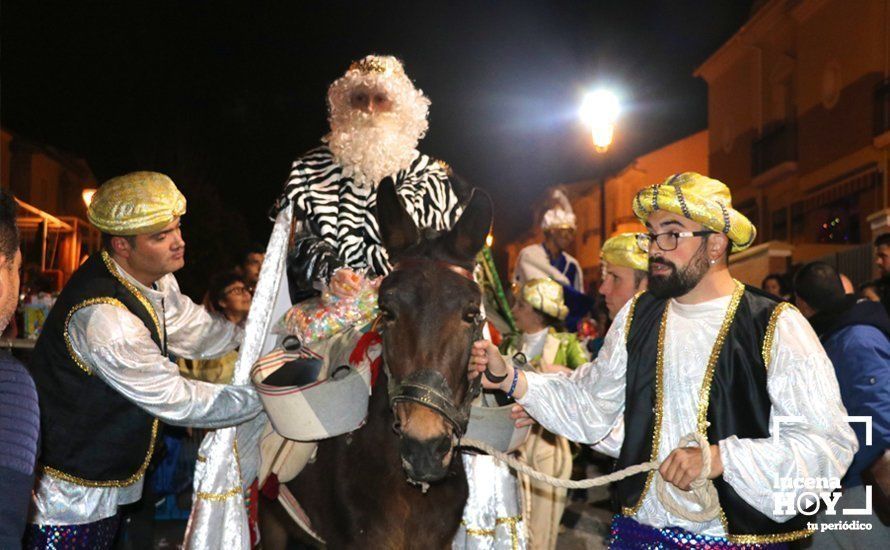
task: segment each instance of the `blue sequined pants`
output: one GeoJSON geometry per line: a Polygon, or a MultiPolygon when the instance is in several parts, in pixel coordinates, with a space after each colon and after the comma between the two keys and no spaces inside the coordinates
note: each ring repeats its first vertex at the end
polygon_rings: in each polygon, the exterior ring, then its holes
{"type": "Polygon", "coordinates": [[[29,524],[25,532],[23,548],[27,550],[105,550],[112,548],[120,523],[120,515],[114,516],[91,523],[76,525],[41,525],[29,524]]]}
{"type": "Polygon", "coordinates": [[[656,528],[642,524],[626,516],[617,515],[612,518],[609,546],[611,550],[692,549],[712,550],[737,549],[778,550],[788,548],[787,544],[757,544],[747,545],[735,544],[724,538],[692,533],[683,529],[674,527],[662,528],[656,528]]]}

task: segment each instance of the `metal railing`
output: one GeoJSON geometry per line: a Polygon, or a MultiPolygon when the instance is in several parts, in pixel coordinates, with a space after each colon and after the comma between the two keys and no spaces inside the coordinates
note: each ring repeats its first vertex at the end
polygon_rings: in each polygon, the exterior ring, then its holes
{"type": "Polygon", "coordinates": [[[791,121],[778,125],[764,132],[762,136],[753,142],[751,151],[752,161],[752,176],[757,176],[784,162],[797,160],[797,150],[796,127],[791,121]]]}
{"type": "Polygon", "coordinates": [[[835,253],[828,254],[814,260],[824,262],[829,264],[836,268],[838,272],[847,275],[855,287],[873,278],[874,252],[872,244],[868,243],[850,249],[835,253]]]}

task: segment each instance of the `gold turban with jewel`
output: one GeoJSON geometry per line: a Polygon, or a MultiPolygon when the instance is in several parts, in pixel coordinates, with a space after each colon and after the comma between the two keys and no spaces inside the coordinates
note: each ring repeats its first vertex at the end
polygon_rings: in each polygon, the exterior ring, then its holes
{"type": "Polygon", "coordinates": [[[93,197],[88,210],[89,221],[103,233],[120,236],[129,236],[159,231],[186,212],[186,200],[170,178],[160,173],[144,171],[126,174],[107,181],[98,190],[93,197]]]}
{"type": "Polygon", "coordinates": [[[692,220],[713,231],[724,233],[732,244],[732,252],[738,252],[750,247],[756,236],[756,228],[749,219],[732,207],[730,190],[726,185],[719,181],[694,172],[686,172],[671,176],[665,182],[647,187],[638,192],[633,201],[633,210],[638,219],[645,224],[649,216],[657,210],[665,210],[692,220]]]}
{"type": "Polygon", "coordinates": [[[601,254],[602,259],[608,264],[618,266],[630,268],[646,272],[648,269],[648,254],[641,249],[638,243],[637,233],[623,233],[610,238],[604,243],[601,254]]]}
{"type": "Polygon", "coordinates": [[[565,319],[568,313],[568,309],[564,302],[563,288],[560,284],[548,278],[531,279],[525,283],[521,290],[521,295],[524,300],[536,310],[561,320],[565,319]]]}

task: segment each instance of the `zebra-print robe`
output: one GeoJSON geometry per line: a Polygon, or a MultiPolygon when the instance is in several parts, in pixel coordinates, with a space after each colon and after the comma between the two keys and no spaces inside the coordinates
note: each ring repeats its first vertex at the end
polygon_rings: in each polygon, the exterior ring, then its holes
{"type": "MultiPolygon", "coordinates": [[[[273,214],[292,203],[295,217],[302,224],[288,259],[288,275],[292,285],[308,291],[317,281],[326,284],[336,269],[346,267],[355,270],[366,269],[369,277],[388,274],[392,268],[382,245],[375,213],[377,188],[357,186],[350,177],[343,174],[343,167],[337,163],[328,146],[320,146],[295,159],[283,193],[276,203],[273,214]]],[[[409,167],[393,176],[397,193],[419,229],[449,230],[459,217],[461,210],[460,199],[449,179],[446,165],[419,153],[409,167]]]]}

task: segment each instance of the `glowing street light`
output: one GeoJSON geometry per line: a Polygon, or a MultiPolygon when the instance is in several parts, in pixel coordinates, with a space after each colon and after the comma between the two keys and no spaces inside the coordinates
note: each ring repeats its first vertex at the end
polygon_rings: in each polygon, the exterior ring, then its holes
{"type": "Polygon", "coordinates": [[[607,90],[599,89],[585,95],[579,113],[582,122],[591,129],[593,141],[597,152],[602,153],[606,151],[612,142],[615,126],[620,110],[619,100],[615,94],[607,90]]]}

